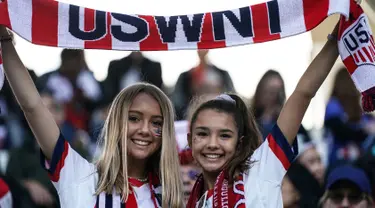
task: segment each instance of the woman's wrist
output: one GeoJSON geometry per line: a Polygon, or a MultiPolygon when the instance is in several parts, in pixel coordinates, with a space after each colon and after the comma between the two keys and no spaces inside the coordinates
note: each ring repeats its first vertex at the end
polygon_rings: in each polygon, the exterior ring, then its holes
{"type": "Polygon", "coordinates": [[[0,35],[0,43],[7,42],[12,42],[13,41],[13,37],[11,35],[7,35],[3,36],[0,35]]]}

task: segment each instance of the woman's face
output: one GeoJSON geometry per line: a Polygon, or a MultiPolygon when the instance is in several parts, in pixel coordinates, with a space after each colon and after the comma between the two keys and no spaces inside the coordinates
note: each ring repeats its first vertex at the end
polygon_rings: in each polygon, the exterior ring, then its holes
{"type": "Polygon", "coordinates": [[[298,204],[300,197],[299,193],[298,192],[288,177],[287,176],[283,178],[282,185],[282,193],[283,205],[285,208],[289,208],[296,207],[298,204]]]}
{"type": "Polygon", "coordinates": [[[325,169],[320,156],[318,152],[315,147],[313,147],[308,149],[300,155],[299,160],[302,165],[309,170],[309,171],[319,182],[321,185],[324,181],[324,177],[325,169]]]}
{"type": "Polygon", "coordinates": [[[269,77],[264,84],[262,89],[261,90],[261,103],[263,106],[272,105],[270,104],[275,105],[280,98],[280,94],[283,86],[282,80],[279,78],[275,76],[271,76],[273,77],[269,77]]]}
{"type": "Polygon", "coordinates": [[[162,139],[161,136],[161,131],[163,123],[163,119],[159,103],[151,96],[145,93],[141,93],[136,96],[131,105],[129,109],[128,124],[128,132],[127,137],[128,139],[127,143],[128,147],[127,151],[130,158],[137,161],[141,160],[145,160],[157,151],[161,146],[162,139]]]}
{"type": "Polygon", "coordinates": [[[361,192],[358,187],[357,187],[353,184],[349,182],[343,181],[340,182],[340,184],[335,184],[336,188],[329,190],[328,197],[324,204],[323,203],[323,208],[370,208],[370,206],[368,202],[365,197],[364,193],[361,192]]]}
{"type": "Polygon", "coordinates": [[[235,154],[238,140],[238,131],[233,116],[230,114],[211,109],[207,109],[201,111],[198,115],[196,120],[192,127],[192,131],[190,137],[193,156],[198,164],[202,167],[203,173],[214,174],[221,172],[225,164],[227,164],[232,159],[235,154]]]}

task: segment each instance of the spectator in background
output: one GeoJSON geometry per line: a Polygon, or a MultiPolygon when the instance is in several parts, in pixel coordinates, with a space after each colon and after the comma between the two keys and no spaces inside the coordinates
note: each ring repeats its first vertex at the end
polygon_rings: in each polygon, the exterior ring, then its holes
{"type": "Polygon", "coordinates": [[[323,186],[325,177],[325,168],[321,158],[321,156],[317,149],[317,146],[311,141],[304,142],[299,140],[299,152],[300,152],[297,158],[297,162],[303,166],[313,175],[315,180],[317,181],[320,186],[323,186]]]}
{"type": "Polygon", "coordinates": [[[37,84],[39,89],[46,89],[50,90],[57,101],[64,103],[66,110],[66,119],[73,124],[74,127],[86,130],[88,129],[88,125],[90,114],[102,96],[101,86],[87,66],[85,59],[83,50],[64,49],[61,54],[61,64],[58,70],[47,73],[40,77],[37,84]]]}
{"type": "MultiPolygon", "coordinates": [[[[10,151],[10,155],[8,165],[6,169],[6,175],[10,176],[20,182],[22,186],[26,189],[31,198],[33,203],[26,206],[31,208],[36,207],[36,208],[59,207],[59,201],[57,193],[48,176],[46,171],[41,167],[39,155],[40,149],[26,122],[24,128],[28,130],[27,138],[25,138],[25,142],[21,148],[14,149],[10,151]]],[[[76,151],[82,156],[89,159],[90,157],[87,149],[89,140],[87,133],[80,129],[75,129],[69,122],[65,120],[65,114],[63,105],[53,98],[52,94],[48,90],[40,92],[43,103],[48,109],[53,116],[56,123],[60,128],[62,133],[68,138],[72,138],[69,142],[76,151]]]]}
{"type": "Polygon", "coordinates": [[[188,201],[192,190],[196,180],[201,171],[197,163],[195,162],[193,156],[192,158],[192,153],[190,149],[185,149],[179,153],[180,162],[181,166],[180,168],[181,170],[181,174],[183,182],[184,196],[185,203],[186,205],[188,201]]]}
{"type": "Polygon", "coordinates": [[[333,90],[330,98],[326,107],[324,126],[326,131],[325,136],[328,141],[328,163],[331,168],[342,163],[353,162],[360,157],[362,150],[361,144],[362,145],[373,131],[374,123],[369,121],[374,119],[368,114],[364,115],[360,102],[360,94],[356,88],[347,71],[346,68],[341,68],[337,73],[334,81],[333,90]]]}
{"type": "MultiPolygon", "coordinates": [[[[284,81],[280,73],[274,70],[268,70],[262,77],[257,85],[255,93],[250,105],[250,109],[254,114],[256,120],[258,124],[260,130],[264,139],[268,135],[272,128],[275,124],[281,110],[286,100],[286,95],[284,81]]],[[[305,140],[311,140],[309,135],[305,128],[301,124],[298,134],[298,138],[303,136],[305,140]]]]}
{"type": "Polygon", "coordinates": [[[118,60],[111,61],[109,65],[107,78],[104,80],[103,85],[105,92],[106,99],[112,100],[122,89],[127,87],[138,82],[145,82],[150,83],[156,86],[161,89],[163,88],[162,71],[160,63],[151,60],[143,56],[142,52],[133,52],[128,56],[118,60]]]}
{"type": "Polygon", "coordinates": [[[321,185],[306,167],[298,162],[296,162],[291,164],[291,165],[282,181],[282,190],[283,206],[286,208],[316,208],[318,204],[319,199],[323,194],[323,189],[321,185]]]}
{"type": "Polygon", "coordinates": [[[282,187],[282,193],[284,205],[285,208],[297,208],[301,207],[306,208],[316,208],[319,200],[322,196],[324,191],[323,185],[324,187],[325,168],[322,162],[321,157],[317,149],[315,144],[311,141],[305,141],[301,138],[297,138],[298,140],[299,154],[296,159],[296,162],[292,163],[286,175],[283,180],[282,187]]]}
{"type": "MultiPolygon", "coordinates": [[[[22,127],[22,120],[24,117],[23,113],[19,107],[18,103],[13,95],[7,79],[5,79],[3,88],[0,91],[0,149],[7,149],[20,147],[24,141],[23,142],[24,134],[24,130],[22,127]]],[[[27,69],[33,81],[36,81],[38,77],[33,70],[27,69]]]]}
{"type": "Polygon", "coordinates": [[[320,201],[321,208],[339,208],[343,207],[358,208],[370,208],[374,206],[373,200],[371,196],[372,191],[370,185],[369,181],[365,173],[360,169],[349,165],[345,165],[336,168],[332,170],[328,177],[326,186],[326,190],[323,196],[320,201]]]}
{"type": "Polygon", "coordinates": [[[206,94],[219,94],[225,92],[234,92],[235,90],[233,85],[232,80],[228,72],[221,69],[216,66],[209,63],[207,56],[209,50],[198,50],[199,61],[199,65],[195,67],[186,72],[182,73],[179,77],[175,86],[175,89],[172,96],[172,102],[174,103],[178,120],[183,120],[186,116],[186,111],[188,107],[190,101],[194,96],[198,96],[206,94]]]}
{"type": "MultiPolygon", "coordinates": [[[[369,144],[368,145],[369,147],[367,148],[365,152],[354,164],[364,170],[369,178],[370,183],[373,191],[374,189],[375,191],[375,139],[369,144]]],[[[375,198],[375,193],[373,193],[373,198],[375,198]]]]}

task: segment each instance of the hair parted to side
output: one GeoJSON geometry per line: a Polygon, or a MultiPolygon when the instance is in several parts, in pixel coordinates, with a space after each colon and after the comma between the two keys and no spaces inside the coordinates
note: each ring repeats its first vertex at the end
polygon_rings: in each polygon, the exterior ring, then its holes
{"type": "Polygon", "coordinates": [[[211,109],[216,110],[220,112],[224,112],[232,115],[236,123],[238,130],[238,138],[237,149],[235,154],[233,158],[227,163],[225,168],[227,169],[231,181],[240,173],[245,171],[249,169],[252,162],[249,159],[253,153],[259,146],[261,143],[262,138],[253,115],[246,105],[244,101],[238,96],[234,94],[225,94],[230,96],[236,103],[226,100],[220,99],[215,99],[207,101],[198,106],[192,116],[190,124],[190,133],[192,133],[194,124],[200,112],[204,110],[211,109]]]}
{"type": "Polygon", "coordinates": [[[145,93],[153,97],[159,103],[163,117],[162,138],[162,143],[161,148],[148,159],[146,167],[159,177],[162,188],[162,207],[174,207],[178,208],[183,207],[183,195],[182,180],[180,175],[179,160],[174,128],[174,113],[172,104],[165,94],[159,89],[151,84],[143,83],[138,83],[122,90],[115,98],[110,108],[109,113],[101,133],[102,152],[96,163],[99,175],[99,180],[96,194],[103,192],[112,194],[113,190],[122,195],[122,199],[125,201],[128,199],[129,191],[127,159],[127,144],[128,112],[134,98],[141,93],[145,93]]]}

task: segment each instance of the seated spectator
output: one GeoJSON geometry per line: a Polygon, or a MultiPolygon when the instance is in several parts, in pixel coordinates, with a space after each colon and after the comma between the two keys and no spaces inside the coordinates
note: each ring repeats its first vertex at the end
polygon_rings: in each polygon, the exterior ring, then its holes
{"type": "Polygon", "coordinates": [[[56,70],[45,74],[38,79],[37,86],[38,88],[43,90],[47,89],[52,92],[54,99],[64,104],[66,119],[76,128],[87,130],[91,112],[92,112],[102,97],[102,92],[100,84],[95,78],[92,72],[88,68],[85,59],[83,50],[64,49],[61,54],[61,66],[56,70]]]}
{"type": "Polygon", "coordinates": [[[364,171],[358,168],[349,165],[345,165],[336,168],[332,170],[328,176],[326,187],[326,191],[320,201],[321,208],[339,208],[343,207],[360,208],[372,208],[374,204],[371,194],[372,192],[370,185],[369,180],[364,171]]]}
{"type": "Polygon", "coordinates": [[[324,126],[325,128],[325,135],[328,146],[328,160],[329,168],[333,168],[340,165],[357,160],[364,151],[362,147],[363,143],[368,139],[370,135],[374,133],[374,122],[369,122],[375,119],[369,114],[364,114],[360,102],[360,94],[356,88],[346,68],[341,68],[337,73],[334,82],[332,93],[326,107],[324,126]]]}
{"type": "Polygon", "coordinates": [[[297,162],[292,163],[285,176],[282,183],[282,188],[283,206],[286,208],[316,208],[319,200],[323,193],[323,189],[320,184],[307,168],[306,168],[297,161],[297,162]]]}
{"type": "Polygon", "coordinates": [[[299,142],[299,154],[297,158],[297,162],[304,166],[314,177],[322,187],[324,184],[325,172],[325,168],[323,163],[321,157],[320,153],[318,152],[316,144],[311,141],[302,141],[298,140],[299,142]]]}

